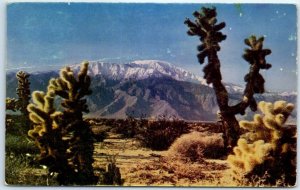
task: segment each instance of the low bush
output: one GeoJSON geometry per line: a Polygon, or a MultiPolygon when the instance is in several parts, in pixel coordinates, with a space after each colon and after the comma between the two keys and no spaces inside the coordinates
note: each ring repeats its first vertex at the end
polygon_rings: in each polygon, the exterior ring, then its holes
{"type": "Polygon", "coordinates": [[[6,114],[5,122],[6,128],[6,134],[11,134],[18,135],[27,136],[27,132],[22,125],[24,123],[24,119],[20,116],[22,115],[14,114],[6,114]]]}
{"type": "Polygon", "coordinates": [[[103,185],[115,185],[119,186],[123,184],[124,183],[124,179],[122,179],[119,166],[118,168],[116,164],[116,159],[115,155],[107,158],[108,163],[107,164],[104,173],[103,171],[99,178],[99,183],[103,185]]]}
{"type": "Polygon", "coordinates": [[[224,151],[224,145],[221,133],[210,133],[212,134],[197,132],[191,132],[193,133],[185,134],[183,135],[179,138],[173,143],[168,151],[167,156],[170,158],[174,158],[186,161],[197,162],[203,162],[205,157],[206,158],[217,158],[223,155],[224,151]]]}
{"type": "Polygon", "coordinates": [[[156,121],[140,120],[139,128],[139,134],[137,137],[142,143],[145,147],[151,148],[153,150],[167,150],[170,146],[175,140],[176,139],[183,134],[187,133],[189,131],[187,122],[174,118],[170,120],[164,116],[162,116],[156,121]]]}
{"type": "Polygon", "coordinates": [[[100,125],[102,126],[95,126],[91,127],[91,129],[93,133],[94,139],[95,137],[96,142],[103,142],[104,140],[105,139],[106,139],[108,135],[107,133],[111,128],[104,125],[100,125]]]}
{"type": "Polygon", "coordinates": [[[136,136],[138,132],[138,120],[135,118],[129,115],[128,115],[126,119],[122,120],[121,119],[117,120],[113,123],[113,127],[112,132],[116,133],[121,134],[123,138],[132,138],[136,136]]]}

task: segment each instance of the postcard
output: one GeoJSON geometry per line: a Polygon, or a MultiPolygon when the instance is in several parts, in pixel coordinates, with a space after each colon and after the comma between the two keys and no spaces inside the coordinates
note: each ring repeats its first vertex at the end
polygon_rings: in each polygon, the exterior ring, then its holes
{"type": "Polygon", "coordinates": [[[39,2],[7,2],[7,30],[5,163],[5,181],[7,186],[137,186],[214,187],[294,187],[296,183],[297,101],[297,9],[295,4],[189,3],[127,3],[39,2]]]}

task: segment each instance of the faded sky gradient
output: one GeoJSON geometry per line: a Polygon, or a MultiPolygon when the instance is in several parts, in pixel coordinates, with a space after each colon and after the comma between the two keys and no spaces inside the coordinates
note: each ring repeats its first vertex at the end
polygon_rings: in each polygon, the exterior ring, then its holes
{"type": "MultiPolygon", "coordinates": [[[[57,68],[67,64],[79,63],[83,60],[104,60],[116,62],[126,62],[141,59],[154,59],[168,61],[202,76],[202,67],[197,61],[196,56],[197,52],[196,48],[199,43],[198,37],[191,37],[186,34],[187,28],[183,23],[186,17],[193,19],[192,13],[203,5],[208,6],[212,4],[151,4],[71,3],[14,3],[7,6],[7,48],[8,56],[7,69],[24,68],[39,70],[57,68]]],[[[218,22],[225,21],[227,25],[222,31],[228,38],[221,43],[220,57],[224,81],[244,85],[243,78],[247,71],[249,66],[242,58],[243,51],[246,46],[242,43],[247,36],[254,34],[260,36],[265,35],[265,47],[272,49],[272,54],[266,60],[274,66],[270,70],[263,72],[266,80],[266,89],[273,91],[296,91],[297,73],[296,57],[297,53],[297,44],[296,9],[295,5],[257,4],[244,4],[240,5],[232,4],[213,4],[216,8],[218,13],[218,22]]]]}

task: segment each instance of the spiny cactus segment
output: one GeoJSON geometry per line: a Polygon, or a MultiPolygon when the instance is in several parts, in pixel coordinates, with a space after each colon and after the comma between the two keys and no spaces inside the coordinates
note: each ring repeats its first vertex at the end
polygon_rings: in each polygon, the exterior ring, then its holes
{"type": "Polygon", "coordinates": [[[266,180],[267,185],[275,185],[276,181],[284,176],[283,182],[287,185],[294,185],[296,177],[296,164],[295,166],[296,158],[296,128],[286,126],[285,123],[292,112],[294,108],[293,104],[282,101],[277,101],[273,103],[261,101],[258,106],[263,115],[256,114],[253,121],[240,121],[240,126],[248,132],[242,135],[238,142],[237,146],[233,150],[234,155],[229,155],[227,160],[231,167],[231,169],[235,178],[241,180],[244,178],[248,178],[248,180],[255,175],[262,177],[267,172],[269,175],[266,180]]]}

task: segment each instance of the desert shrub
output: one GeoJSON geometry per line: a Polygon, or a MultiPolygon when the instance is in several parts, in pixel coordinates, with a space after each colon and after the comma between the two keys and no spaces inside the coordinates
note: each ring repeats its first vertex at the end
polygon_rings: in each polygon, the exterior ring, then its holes
{"type": "Polygon", "coordinates": [[[103,171],[101,176],[100,174],[100,178],[99,180],[100,184],[109,185],[121,185],[124,183],[124,179],[121,178],[121,175],[119,167],[117,167],[116,162],[116,156],[114,155],[107,158],[108,163],[107,164],[104,173],[103,171]]]}
{"type": "Polygon", "coordinates": [[[139,134],[137,137],[145,147],[151,148],[153,150],[167,150],[170,146],[175,140],[176,139],[183,134],[188,132],[188,123],[182,120],[181,120],[174,118],[170,121],[166,116],[162,116],[156,121],[140,120],[139,128],[139,134]]]}
{"type": "Polygon", "coordinates": [[[6,131],[6,134],[10,134],[19,135],[25,136],[24,133],[24,128],[23,130],[21,126],[20,128],[22,122],[22,118],[21,120],[20,115],[8,114],[6,114],[5,122],[6,126],[5,125],[6,129],[5,127],[6,131]]]}
{"type": "Polygon", "coordinates": [[[221,156],[224,149],[224,146],[222,137],[221,133],[213,133],[211,134],[198,132],[194,132],[187,134],[182,135],[180,138],[176,139],[169,149],[167,154],[169,158],[174,158],[186,161],[199,162],[203,162],[205,157],[206,158],[217,158],[221,156]]]}
{"type": "Polygon", "coordinates": [[[111,128],[104,125],[100,125],[102,126],[93,126],[91,129],[93,133],[93,135],[96,141],[99,142],[103,142],[104,140],[105,139],[106,139],[108,135],[107,133],[110,129],[111,128]]]}
{"type": "Polygon", "coordinates": [[[261,101],[258,106],[262,113],[262,115],[256,114],[253,121],[241,121],[240,126],[248,132],[241,136],[241,137],[238,141],[238,145],[233,150],[234,155],[229,155],[227,160],[231,168],[233,178],[242,185],[259,186],[291,186],[295,185],[296,179],[296,128],[285,126],[284,124],[295,106],[292,104],[288,104],[284,101],[278,101],[273,104],[261,101]],[[258,184],[256,179],[260,179],[258,184]]]}
{"type": "Polygon", "coordinates": [[[106,137],[107,139],[108,134],[106,133],[109,132],[111,129],[111,127],[106,125],[105,122],[106,124],[107,119],[88,118],[87,118],[83,120],[86,121],[91,127],[91,131],[92,129],[93,136],[97,143],[98,142],[103,142],[106,137]]]}
{"type": "Polygon", "coordinates": [[[107,134],[106,131],[102,131],[98,133],[94,133],[94,135],[93,135],[97,143],[98,142],[103,142],[105,138],[106,139],[107,138],[107,134]]]}
{"type": "Polygon", "coordinates": [[[130,115],[127,115],[126,119],[125,120],[121,120],[121,119],[115,121],[112,125],[113,125],[113,129],[112,132],[116,133],[121,134],[123,138],[132,138],[136,136],[138,132],[138,119],[137,119],[130,115]]]}

